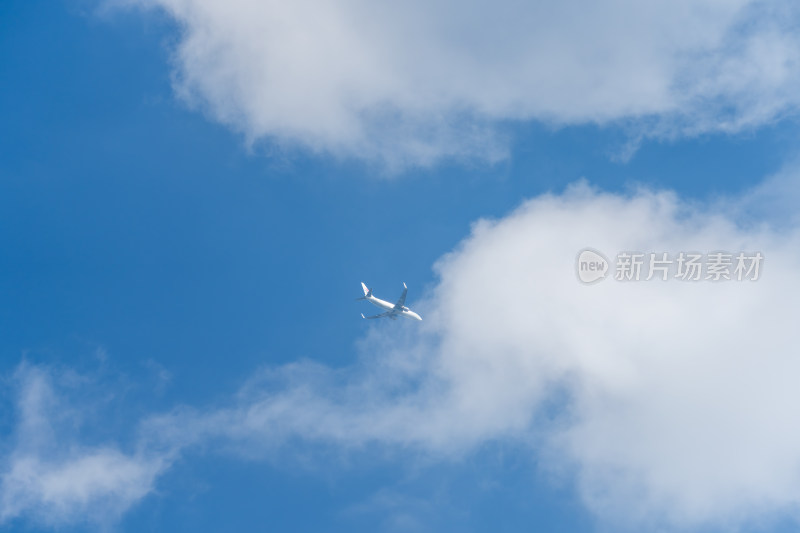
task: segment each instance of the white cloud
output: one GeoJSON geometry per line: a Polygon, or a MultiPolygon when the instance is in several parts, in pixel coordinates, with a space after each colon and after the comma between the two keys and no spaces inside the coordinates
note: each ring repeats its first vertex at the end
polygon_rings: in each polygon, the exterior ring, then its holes
{"type": "Polygon", "coordinates": [[[343,157],[357,157],[395,167],[430,164],[445,157],[497,160],[507,155],[507,145],[499,131],[505,121],[541,120],[556,125],[625,123],[636,138],[650,136],[669,137],[715,131],[734,132],[768,123],[795,112],[800,102],[800,38],[794,30],[799,15],[793,2],[744,0],[616,1],[599,3],[576,0],[557,2],[422,2],[378,3],[353,0],[340,2],[256,0],[115,0],[119,3],[161,8],[180,24],[180,37],[174,53],[175,89],[182,99],[254,140],[266,138],[285,146],[298,146],[343,157]]]}
{"type": "Polygon", "coordinates": [[[738,219],[753,223],[760,220],[769,220],[773,226],[781,228],[800,227],[800,213],[797,208],[800,203],[800,166],[796,160],[762,182],[757,184],[742,194],[734,197],[721,199],[716,209],[726,209],[735,214],[738,219]]]}
{"type": "Polygon", "coordinates": [[[367,449],[390,450],[397,458],[410,451],[436,460],[462,457],[487,442],[508,439],[527,444],[538,461],[575,480],[581,499],[603,522],[655,529],[733,526],[794,512],[800,498],[800,431],[795,426],[800,368],[795,336],[800,280],[800,232],[795,224],[782,219],[780,227],[736,221],[745,203],[729,200],[714,207],[684,201],[673,193],[643,190],[626,195],[605,193],[580,183],[565,192],[533,198],[502,219],[477,221],[469,237],[436,264],[438,280],[425,301],[408,302],[426,318],[422,323],[380,323],[360,342],[361,361],[351,368],[333,369],[307,361],[257,373],[226,406],[184,407],[142,421],[132,453],[113,445],[82,445],[54,419],[53,386],[37,372],[23,373],[18,444],[4,459],[1,508],[3,519],[42,514],[50,522],[71,522],[112,509],[115,516],[142,499],[181,449],[192,446],[257,458],[281,453],[310,456],[367,449]],[[757,282],[603,281],[590,287],[579,284],[574,270],[576,254],[587,245],[613,256],[620,251],[759,251],[765,256],[760,278],[757,282]],[[65,489],[67,479],[78,481],[72,490],[65,489]]]}
{"type": "Polygon", "coordinates": [[[47,526],[88,525],[106,527],[112,524],[126,511],[152,491],[155,479],[169,464],[168,456],[140,452],[124,453],[116,444],[88,446],[77,439],[80,413],[65,400],[69,397],[59,390],[49,369],[22,364],[16,374],[18,420],[11,447],[0,459],[0,525],[22,518],[47,526]]]}
{"type": "Polygon", "coordinates": [[[185,410],[149,421],[151,434],[167,435],[170,427],[185,443],[216,441],[252,457],[270,453],[283,444],[310,441],[356,450],[374,444],[441,457],[459,456],[490,440],[513,439],[531,443],[533,452],[576,479],[583,502],[604,521],[678,528],[736,525],[796,509],[800,496],[800,431],[794,428],[800,389],[795,385],[800,366],[794,335],[800,284],[800,233],[794,226],[777,230],[765,225],[742,226],[720,209],[738,207],[732,202],[711,210],[682,200],[672,193],[643,190],[629,195],[607,194],[578,183],[563,194],[536,197],[502,220],[476,222],[469,238],[435,265],[439,280],[428,301],[415,303],[426,319],[422,324],[380,324],[363,343],[364,358],[356,368],[334,370],[307,362],[264,372],[243,388],[233,406],[208,412],[185,410]],[[675,280],[628,283],[607,280],[587,288],[577,281],[574,262],[577,252],[588,245],[614,256],[618,251],[759,251],[765,256],[761,278],[757,282],[689,283],[675,280]]]}

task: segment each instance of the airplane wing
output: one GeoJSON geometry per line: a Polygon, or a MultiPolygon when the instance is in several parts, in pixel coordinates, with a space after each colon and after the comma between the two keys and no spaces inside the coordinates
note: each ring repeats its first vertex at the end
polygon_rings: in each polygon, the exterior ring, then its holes
{"type": "Polygon", "coordinates": [[[402,294],[397,302],[394,307],[394,309],[402,309],[404,305],[407,293],[407,287],[405,283],[403,283],[404,287],[402,294]]]}
{"type": "Polygon", "coordinates": [[[381,313],[377,315],[369,316],[365,316],[363,313],[361,314],[362,318],[367,319],[374,319],[378,318],[387,317],[395,318],[394,316],[395,312],[393,311],[386,311],[388,312],[381,313]]]}

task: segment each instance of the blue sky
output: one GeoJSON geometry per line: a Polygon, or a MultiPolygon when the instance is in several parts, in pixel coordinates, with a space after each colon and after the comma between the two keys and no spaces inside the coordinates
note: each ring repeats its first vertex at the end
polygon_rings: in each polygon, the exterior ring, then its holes
{"type": "MultiPolygon", "coordinates": [[[[658,371],[680,377],[662,400],[694,381],[701,413],[708,399],[726,398],[712,353],[736,324],[752,327],[770,365],[785,372],[795,368],[784,329],[761,321],[738,303],[752,298],[761,317],[796,318],[797,283],[791,281],[795,224],[766,218],[738,226],[739,207],[761,201],[753,191],[781,175],[775,195],[794,212],[797,136],[793,26],[744,1],[715,16],[711,43],[667,17],[662,42],[641,47],[660,51],[679,41],[674,57],[698,56],[649,96],[637,90],[623,60],[596,67],[632,91],[629,95],[591,97],[593,85],[569,73],[569,45],[562,66],[532,66],[533,77],[502,77],[526,64],[526,38],[493,41],[494,29],[474,40],[505,44],[478,61],[497,85],[471,92],[431,79],[431,71],[475,81],[479,64],[458,69],[459,53],[478,58],[472,46],[438,33],[437,13],[409,6],[409,18],[430,16],[420,41],[446,44],[431,68],[405,74],[401,56],[392,82],[337,70],[256,41],[251,55],[224,32],[251,37],[247,2],[232,2],[227,21],[206,1],[110,3],[10,1],[0,6],[0,343],[3,399],[0,521],[6,530],[219,531],[494,531],[715,530],[793,531],[800,480],[794,456],[755,442],[731,459],[754,467],[717,487],[687,475],[674,480],[652,465],[678,457],[677,448],[651,454],[650,437],[692,433],[683,411],[664,413],[665,433],[645,433],[630,463],[577,446],[571,438],[612,443],[632,426],[612,408],[637,399],[594,377],[615,372],[625,361],[569,344],[590,330],[571,327],[569,306],[542,299],[550,279],[513,263],[536,247],[541,264],[564,260],[545,244],[591,239],[591,230],[562,224],[566,212],[595,216],[611,203],[629,235],[609,242],[647,246],[742,245],[768,250],[778,291],[768,281],[743,295],[730,288],[732,315],[703,325],[653,321],[647,333],[628,322],[598,327],[597,346],[621,341],[620,352],[638,354],[680,331],[689,332],[695,362],[658,371]],[[409,304],[426,318],[425,325],[362,322],[359,281],[389,300],[409,285],[409,304]],[[770,78],[763,73],[729,91],[724,71],[751,73],[747,48],[760,29],[780,42],[787,72],[770,78]],[[264,100],[246,86],[264,64],[283,60],[296,70],[269,71],[264,100]],[[482,327],[461,302],[526,320],[482,327]],[[643,223],[640,212],[659,213],[663,193],[699,222],[689,227],[672,211],[643,223]],[[599,474],[608,467],[649,496],[640,502],[599,474]],[[506,382],[502,376],[529,372],[541,379],[506,382]],[[552,342],[529,343],[526,336],[537,329],[552,342]],[[583,180],[593,189],[575,196],[569,186],[583,180]],[[542,353],[576,361],[563,369],[542,353]],[[627,159],[618,157],[634,139],[641,139],[627,159]],[[294,104],[303,97],[319,121],[294,104]],[[671,499],[673,480],[688,497],[671,499]],[[695,86],[684,79],[712,72],[695,86]],[[520,394],[495,401],[506,387],[520,394]],[[504,85],[521,90],[504,101],[504,85]],[[619,511],[625,500],[642,512],[619,511]],[[499,56],[525,59],[500,66],[499,56]],[[715,215],[732,223],[718,230],[715,215]],[[724,485],[744,488],[732,496],[724,485]]],[[[687,455],[707,463],[714,446],[742,436],[710,417],[695,440],[711,443],[687,455]]],[[[768,398],[742,422],[773,441],[772,416],[792,425],[768,398]]],[[[258,16],[274,17],[288,36],[334,18],[293,27],[298,17],[267,1],[258,16]]],[[[673,298],[670,287],[655,295],[622,295],[644,314],[673,298]]],[[[729,301],[702,288],[684,297],[698,307],[729,301]]],[[[575,282],[578,307],[599,305],[575,282]]],[[[458,17],[452,32],[469,35],[470,17],[458,17]]],[[[351,2],[353,16],[384,18],[351,2]]],[[[756,64],[767,64],[776,54],[764,44],[756,64]]],[[[719,412],[736,417],[743,407],[726,403],[719,412]]],[[[749,393],[771,390],[769,373],[749,393]]],[[[703,29],[703,10],[685,15],[703,29]]],[[[741,373],[753,372],[742,346],[741,373]]],[[[652,13],[633,13],[651,24],[661,23],[652,13]]],[[[606,236],[618,226],[597,222],[606,236]]],[[[779,212],[759,204],[755,212],[779,212]]]]}

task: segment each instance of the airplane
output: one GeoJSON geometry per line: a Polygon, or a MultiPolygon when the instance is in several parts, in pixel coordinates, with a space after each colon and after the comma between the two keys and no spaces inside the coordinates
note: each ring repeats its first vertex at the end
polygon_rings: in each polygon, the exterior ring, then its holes
{"type": "Polygon", "coordinates": [[[361,285],[365,296],[356,300],[366,300],[374,305],[388,311],[372,316],[365,316],[362,312],[361,317],[367,319],[373,319],[387,317],[395,320],[398,316],[421,321],[423,319],[417,314],[404,305],[407,293],[407,285],[403,283],[404,288],[402,294],[395,305],[373,296],[371,290],[362,281],[361,285]]]}

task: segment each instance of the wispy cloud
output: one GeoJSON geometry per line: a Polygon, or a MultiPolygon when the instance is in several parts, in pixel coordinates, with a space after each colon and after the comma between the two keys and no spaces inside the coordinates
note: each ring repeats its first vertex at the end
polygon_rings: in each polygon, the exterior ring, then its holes
{"type": "MultiPolygon", "coordinates": [[[[169,454],[153,454],[143,450],[123,451],[117,441],[88,445],[79,438],[80,414],[78,406],[70,402],[74,394],[74,387],[59,387],[59,383],[75,377],[72,373],[58,373],[46,367],[38,367],[23,363],[17,370],[13,382],[17,398],[16,430],[12,436],[10,446],[0,459],[0,525],[18,519],[25,519],[45,526],[86,525],[105,527],[117,521],[120,516],[153,490],[155,479],[169,464],[169,454]]],[[[83,423],[102,424],[101,420],[90,420],[83,423]]]]}
{"type": "Polygon", "coordinates": [[[502,123],[537,119],[557,126],[576,124],[623,124],[634,139],[742,131],[795,114],[800,100],[800,38],[795,30],[799,13],[795,3],[782,0],[620,1],[597,3],[575,0],[554,3],[501,1],[372,3],[355,0],[333,3],[306,0],[293,2],[238,0],[221,3],[211,0],[114,0],[109,3],[160,8],[180,24],[180,37],[174,51],[174,87],[181,99],[247,136],[251,143],[264,138],[285,147],[300,147],[341,157],[363,159],[393,168],[432,164],[446,157],[495,161],[508,155],[502,123]]]}

